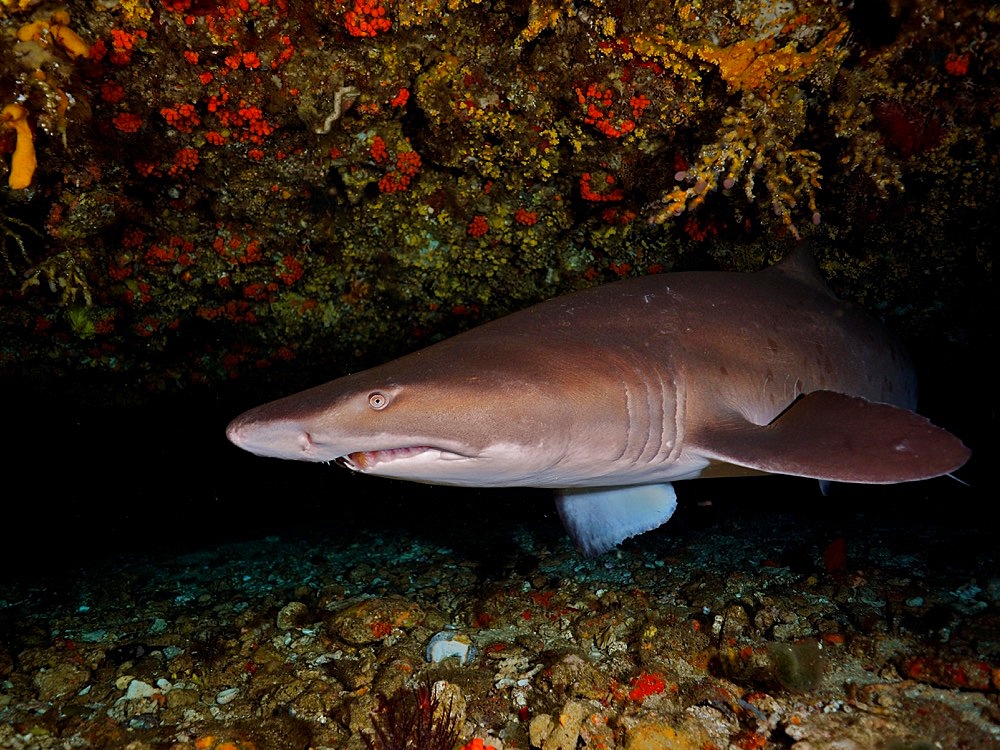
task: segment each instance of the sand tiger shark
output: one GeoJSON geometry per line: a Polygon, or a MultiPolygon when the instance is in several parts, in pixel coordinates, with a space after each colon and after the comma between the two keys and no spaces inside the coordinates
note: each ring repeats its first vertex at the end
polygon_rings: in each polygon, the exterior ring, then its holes
{"type": "Polygon", "coordinates": [[[712,476],[769,473],[853,483],[892,483],[927,479],[956,471],[971,454],[959,439],[914,412],[917,382],[906,352],[880,323],[830,292],[807,250],[795,252],[777,265],[756,273],[678,272],[624,280],[560,296],[480,326],[390,362],[254,408],[231,421],[226,434],[234,444],[257,455],[340,464],[357,472],[443,485],[556,488],[559,516],[581,552],[594,556],[665,522],[677,507],[672,481],[712,476]]]}

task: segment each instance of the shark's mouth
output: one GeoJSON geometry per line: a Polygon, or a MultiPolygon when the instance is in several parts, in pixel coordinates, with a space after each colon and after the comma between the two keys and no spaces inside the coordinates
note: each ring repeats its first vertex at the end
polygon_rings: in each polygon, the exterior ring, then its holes
{"type": "Polygon", "coordinates": [[[459,452],[433,445],[417,445],[404,447],[352,452],[333,459],[336,464],[354,471],[415,479],[420,476],[429,476],[426,472],[427,467],[436,466],[441,462],[464,461],[475,457],[465,452],[459,452]]]}
{"type": "Polygon", "coordinates": [[[431,446],[414,446],[401,448],[353,452],[335,459],[336,464],[355,471],[367,471],[380,464],[407,458],[432,450],[431,446]]]}

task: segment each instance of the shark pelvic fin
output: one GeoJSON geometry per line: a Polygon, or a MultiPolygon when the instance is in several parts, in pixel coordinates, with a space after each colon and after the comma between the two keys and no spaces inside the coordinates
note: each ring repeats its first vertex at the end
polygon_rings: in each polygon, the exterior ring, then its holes
{"type": "Polygon", "coordinates": [[[600,488],[570,489],[560,490],[556,498],[557,509],[565,527],[580,552],[591,557],[604,553],[628,538],[656,528],[669,520],[676,507],[676,495],[670,483],[663,484],[600,488]]]}

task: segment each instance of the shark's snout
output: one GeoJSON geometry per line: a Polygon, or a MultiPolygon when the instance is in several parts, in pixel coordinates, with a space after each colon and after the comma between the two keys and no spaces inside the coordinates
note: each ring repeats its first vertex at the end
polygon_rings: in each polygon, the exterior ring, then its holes
{"type": "Polygon", "coordinates": [[[242,448],[244,447],[246,441],[242,438],[242,426],[241,419],[237,418],[230,422],[226,428],[226,438],[235,445],[242,448]]]}
{"type": "Polygon", "coordinates": [[[246,414],[232,420],[226,429],[226,437],[237,447],[257,455],[278,458],[322,461],[330,458],[316,455],[316,446],[309,432],[296,422],[283,420],[262,422],[247,418],[246,414]]]}

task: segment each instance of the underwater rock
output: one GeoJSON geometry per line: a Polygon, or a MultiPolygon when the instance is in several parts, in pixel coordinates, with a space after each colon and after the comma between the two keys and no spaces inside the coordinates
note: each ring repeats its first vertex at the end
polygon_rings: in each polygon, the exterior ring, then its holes
{"type": "Polygon", "coordinates": [[[372,643],[383,640],[398,628],[408,629],[420,624],[425,616],[419,605],[401,598],[395,597],[380,599],[369,599],[350,606],[334,615],[328,623],[330,630],[345,641],[357,645],[372,643]]]}

